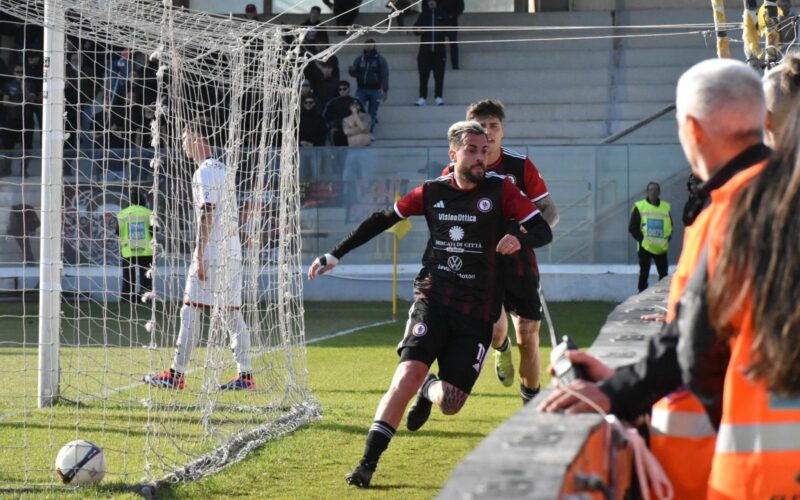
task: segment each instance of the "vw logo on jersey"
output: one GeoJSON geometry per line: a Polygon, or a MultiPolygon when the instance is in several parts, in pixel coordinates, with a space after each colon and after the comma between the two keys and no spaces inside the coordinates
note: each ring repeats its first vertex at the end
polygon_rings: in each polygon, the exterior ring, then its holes
{"type": "Polygon", "coordinates": [[[447,261],[448,267],[454,271],[458,271],[462,268],[463,262],[460,257],[454,256],[450,256],[447,261]]]}
{"type": "Polygon", "coordinates": [[[481,198],[478,202],[477,206],[480,211],[486,213],[492,210],[493,205],[492,202],[489,198],[481,198]]]}
{"type": "Polygon", "coordinates": [[[425,335],[427,333],[428,329],[426,324],[424,323],[417,323],[412,329],[412,334],[416,337],[421,337],[425,335]]]}
{"type": "Polygon", "coordinates": [[[516,185],[517,184],[517,180],[515,176],[511,174],[506,174],[506,177],[510,179],[512,183],[516,185]]]}
{"type": "Polygon", "coordinates": [[[449,229],[449,236],[451,240],[456,242],[462,240],[465,234],[463,228],[459,226],[454,226],[449,229]]]}

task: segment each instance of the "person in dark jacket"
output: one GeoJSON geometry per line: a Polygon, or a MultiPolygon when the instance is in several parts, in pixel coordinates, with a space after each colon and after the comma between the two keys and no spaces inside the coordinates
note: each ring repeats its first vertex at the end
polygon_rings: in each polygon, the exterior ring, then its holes
{"type": "Polygon", "coordinates": [[[371,120],[370,133],[374,130],[377,119],[377,113],[380,102],[384,102],[388,99],[389,81],[389,68],[385,58],[375,49],[375,39],[366,39],[363,54],[356,58],[348,70],[350,75],[356,78],[357,82],[356,97],[367,107],[371,120]]]}
{"type": "Polygon", "coordinates": [[[464,0],[438,0],[440,9],[444,12],[447,18],[447,26],[452,28],[445,31],[444,36],[449,43],[450,49],[451,66],[453,70],[459,70],[459,49],[457,41],[457,36],[458,30],[453,28],[458,27],[458,18],[464,11],[465,7],[464,0]]]}
{"type": "Polygon", "coordinates": [[[317,109],[324,110],[327,104],[334,98],[338,96],[339,77],[335,74],[334,67],[330,60],[320,64],[320,78],[312,82],[314,90],[314,95],[317,100],[317,109]]]}
{"type": "Polygon", "coordinates": [[[316,54],[328,47],[329,43],[328,33],[325,27],[319,29],[315,28],[321,23],[321,8],[318,6],[313,6],[310,10],[308,19],[303,22],[301,26],[307,26],[311,27],[306,34],[303,43],[303,49],[309,54],[316,54]]]}
{"type": "MultiPolygon", "coordinates": [[[[361,4],[361,0],[323,0],[323,3],[327,6],[332,9],[333,15],[336,19],[337,26],[342,27],[349,27],[353,24],[359,13],[359,8],[361,4]]],[[[340,31],[340,35],[344,36],[347,31],[340,31]]]]}
{"type": "Polygon", "coordinates": [[[417,59],[419,75],[419,99],[414,103],[418,106],[425,106],[427,102],[429,75],[433,72],[435,87],[434,91],[436,105],[443,105],[443,87],[446,59],[445,45],[443,44],[445,33],[440,28],[448,23],[445,12],[437,8],[437,0],[428,0],[427,7],[419,16],[414,26],[423,29],[416,31],[420,38],[420,44],[417,59]]]}
{"type": "Polygon", "coordinates": [[[325,119],[331,138],[331,143],[335,146],[348,146],[347,138],[343,132],[342,124],[342,120],[346,117],[351,114],[350,108],[352,103],[358,99],[350,94],[350,86],[349,82],[345,80],[341,80],[338,87],[339,95],[328,102],[323,111],[323,118],[325,119]]]}
{"type": "Polygon", "coordinates": [[[302,98],[302,105],[299,123],[299,142],[301,147],[320,146],[324,146],[327,134],[327,128],[324,120],[317,109],[315,96],[311,95],[302,98]]]}

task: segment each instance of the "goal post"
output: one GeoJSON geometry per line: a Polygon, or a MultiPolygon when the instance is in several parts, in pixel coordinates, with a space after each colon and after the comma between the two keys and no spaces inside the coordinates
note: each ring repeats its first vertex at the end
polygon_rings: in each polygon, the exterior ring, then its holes
{"type": "Polygon", "coordinates": [[[59,343],[62,256],[61,251],[61,215],[63,190],[64,88],[64,32],[56,26],[63,26],[63,6],[61,0],[46,0],[44,7],[43,100],[42,119],[41,202],[41,242],[40,253],[38,395],[38,407],[43,408],[55,404],[59,396],[59,343]]]}
{"type": "Polygon", "coordinates": [[[299,91],[306,62],[299,54],[304,29],[229,18],[173,7],[171,0],[0,0],[8,32],[0,36],[0,51],[13,68],[8,93],[0,93],[0,107],[8,113],[0,127],[0,197],[11,202],[0,208],[0,227],[21,226],[0,240],[0,283],[6,284],[0,318],[18,326],[0,338],[0,376],[10,382],[0,389],[0,489],[53,487],[59,481],[53,462],[63,444],[81,438],[102,447],[107,463],[106,481],[155,484],[197,479],[235,463],[256,447],[319,418],[321,409],[308,387],[302,289],[298,139],[299,91]],[[200,281],[196,256],[203,214],[213,214],[206,246],[207,283],[201,298],[183,295],[190,281],[200,281]],[[164,388],[152,380],[172,367],[184,375],[182,384],[164,388]],[[226,383],[243,374],[254,383],[239,391],[226,383]],[[198,172],[207,164],[220,171],[210,181],[198,172]],[[203,139],[205,159],[194,153],[197,136],[203,139]],[[36,289],[38,304],[16,299],[30,297],[36,289]]]}

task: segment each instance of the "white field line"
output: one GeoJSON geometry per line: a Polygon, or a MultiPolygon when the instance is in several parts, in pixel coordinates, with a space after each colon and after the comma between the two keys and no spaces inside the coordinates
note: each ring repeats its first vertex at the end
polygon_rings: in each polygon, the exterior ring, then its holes
{"type": "MultiPolygon", "coordinates": [[[[306,341],[306,345],[313,344],[354,333],[366,329],[393,323],[393,320],[386,320],[343,330],[329,335],[327,335],[306,341]]],[[[144,385],[144,380],[121,387],[107,389],[103,391],[83,397],[77,399],[76,402],[81,403],[92,400],[104,398],[116,393],[122,392],[144,385]]],[[[38,409],[25,409],[0,415],[0,420],[11,418],[23,414],[35,411],[38,409]]],[[[187,375],[203,369],[199,367],[186,372],[187,375]]]]}

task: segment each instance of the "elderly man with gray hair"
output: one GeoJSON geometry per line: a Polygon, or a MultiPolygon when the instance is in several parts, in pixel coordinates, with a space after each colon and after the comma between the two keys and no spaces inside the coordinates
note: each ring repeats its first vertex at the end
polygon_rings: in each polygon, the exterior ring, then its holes
{"type": "Polygon", "coordinates": [[[715,431],[720,415],[710,410],[715,402],[698,400],[684,386],[677,355],[677,346],[686,324],[678,312],[677,305],[699,262],[709,236],[725,225],[725,214],[718,208],[719,200],[730,199],[762,170],[772,151],[762,143],[767,112],[762,84],[757,73],[743,63],[729,59],[715,59],[701,62],[690,68],[678,80],[676,101],[678,132],[682,148],[695,176],[702,181],[698,191],[703,209],[685,233],[682,253],[671,285],[665,326],[661,333],[650,340],[646,357],[637,363],[612,370],[586,353],[568,353],[571,362],[583,367],[591,380],[580,380],[571,384],[569,393],[560,387],[538,406],[541,411],[565,411],[572,413],[592,411],[587,403],[576,398],[573,393],[579,393],[606,411],[630,422],[645,414],[651,414],[652,437],[651,447],[673,484],[675,498],[704,498],[714,449],[715,431]]]}
{"type": "Polygon", "coordinates": [[[509,179],[486,170],[488,143],[485,129],[475,121],[453,123],[448,132],[449,157],[455,168],[450,174],[423,183],[395,203],[394,207],[373,213],[329,253],[317,258],[309,269],[309,280],[332,269],[344,255],[407,217],[424,216],[431,234],[422,261],[422,268],[414,283],[415,300],[410,310],[404,336],[398,347],[400,360],[389,388],[379,404],[367,436],[364,454],[356,469],[346,475],[346,483],[359,487],[368,487],[378,461],[396,432],[409,401],[416,393],[417,399],[407,415],[407,429],[415,432],[426,422],[434,404],[446,415],[456,414],[463,406],[480,372],[491,343],[493,323],[498,319],[503,299],[503,279],[498,254],[509,255],[523,248],[534,248],[548,244],[552,239],[551,229],[537,208],[509,179]],[[505,234],[511,220],[517,221],[526,231],[519,234],[505,234]],[[434,360],[438,360],[438,377],[428,371],[434,360]]]}

